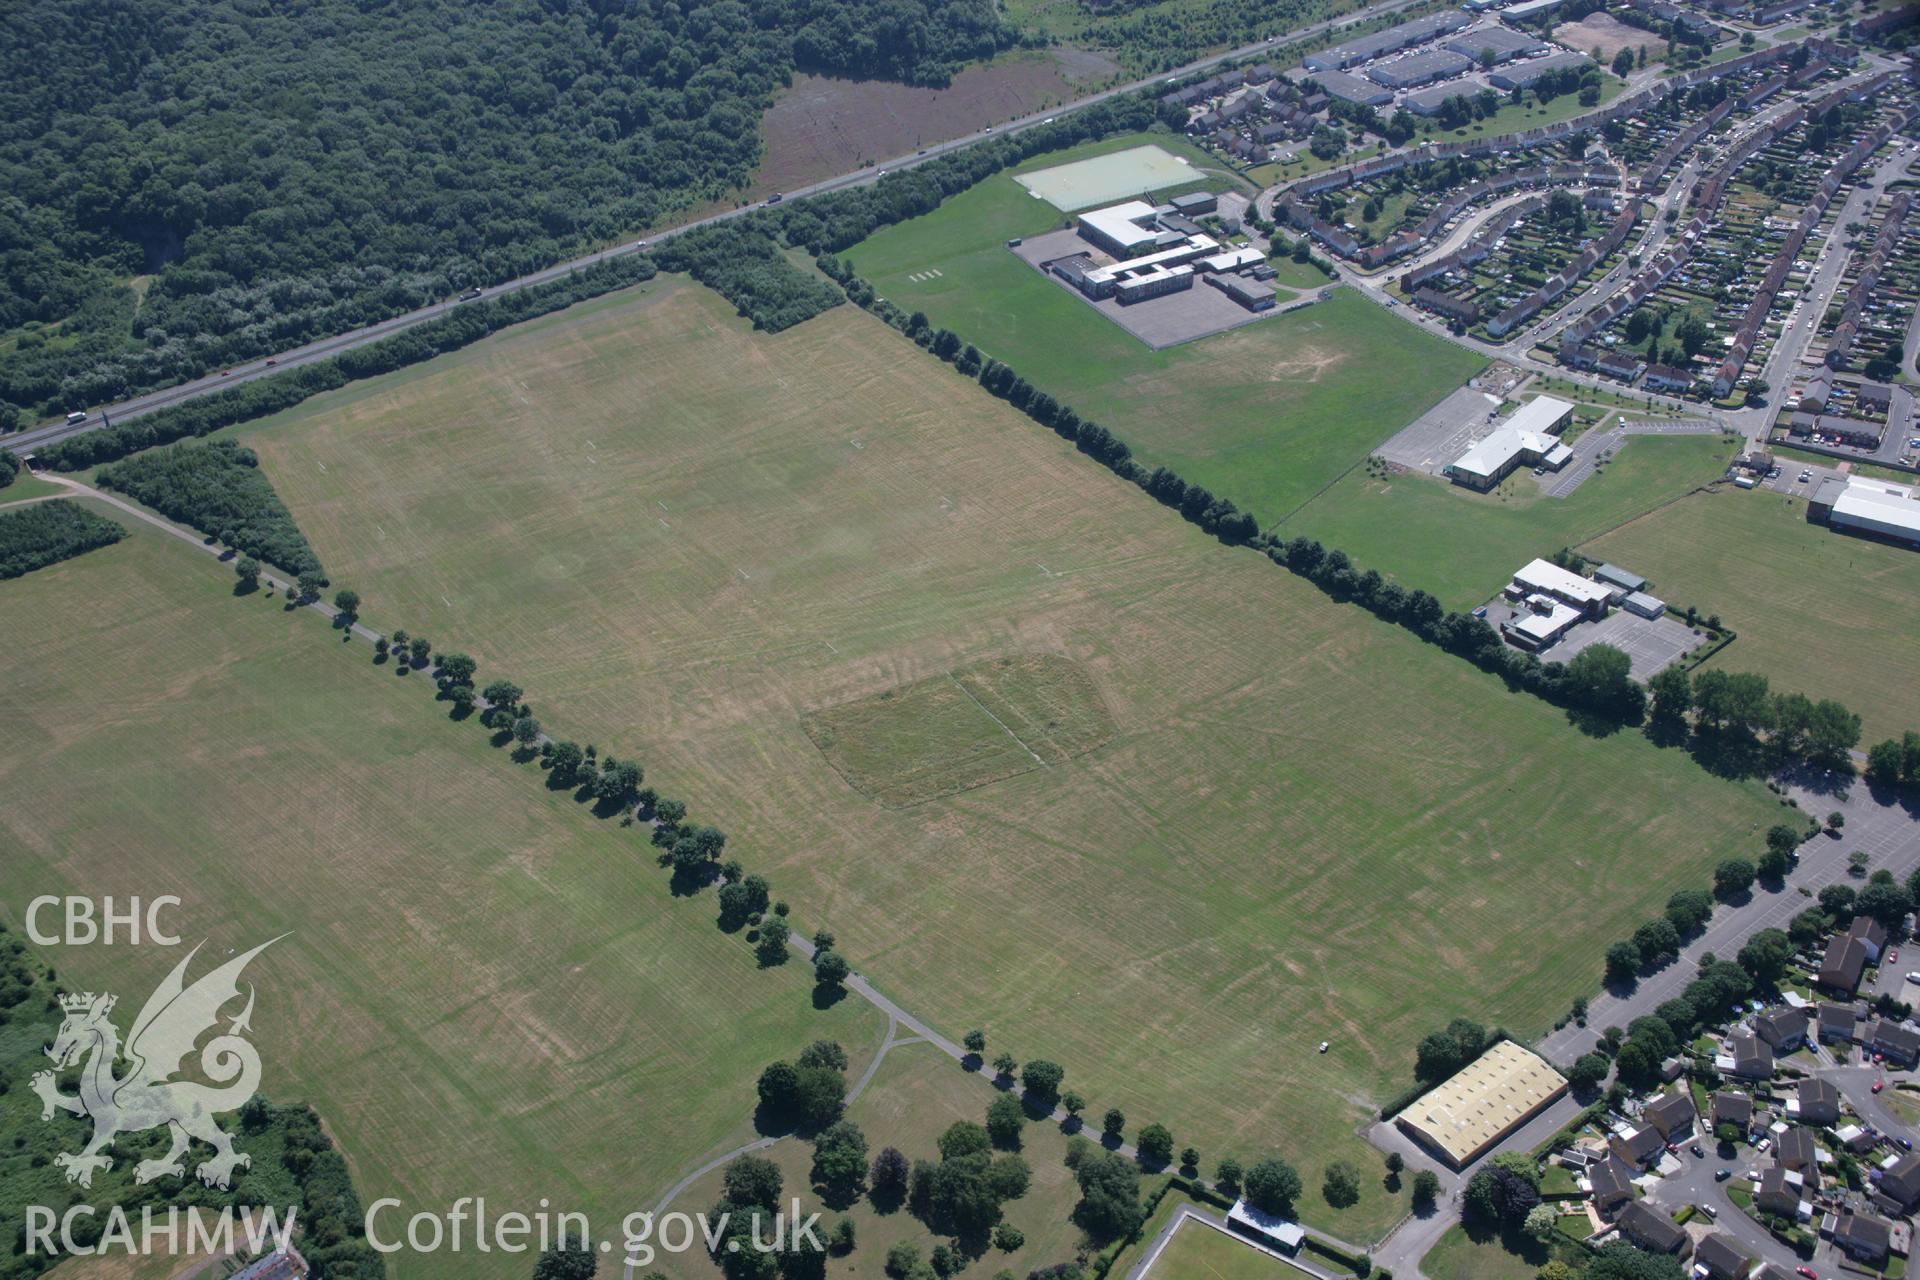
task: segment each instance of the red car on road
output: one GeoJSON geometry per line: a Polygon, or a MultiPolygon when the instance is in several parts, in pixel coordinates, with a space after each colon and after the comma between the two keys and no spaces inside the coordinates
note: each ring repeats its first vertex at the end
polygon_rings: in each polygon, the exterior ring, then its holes
{"type": "Polygon", "coordinates": [[[1871,1091],[1876,1094],[1882,1091],[1886,1082],[1882,1079],[1877,1079],[1873,1082],[1871,1091]]]}

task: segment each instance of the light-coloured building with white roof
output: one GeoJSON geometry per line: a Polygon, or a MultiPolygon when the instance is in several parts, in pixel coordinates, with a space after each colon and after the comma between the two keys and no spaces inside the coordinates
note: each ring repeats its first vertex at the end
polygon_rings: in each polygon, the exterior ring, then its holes
{"type": "MultiPolygon", "coordinates": [[[[1858,531],[1920,547],[1920,502],[1911,488],[1882,481],[1849,477],[1838,495],[1832,497],[1825,517],[1830,526],[1858,531]]],[[[1824,485],[1814,501],[1831,496],[1828,487],[1824,485]]]]}
{"type": "Polygon", "coordinates": [[[1574,407],[1571,403],[1542,395],[1524,405],[1484,439],[1475,444],[1445,469],[1450,478],[1464,486],[1484,491],[1492,488],[1519,466],[1538,464],[1557,471],[1571,459],[1572,449],[1556,438],[1572,420],[1574,407]]]}
{"type": "Polygon", "coordinates": [[[1426,1094],[1395,1119],[1400,1128],[1458,1169],[1467,1164],[1569,1090],[1568,1082],[1541,1057],[1505,1039],[1442,1084],[1426,1094]]]}
{"type": "Polygon", "coordinates": [[[1578,609],[1590,616],[1598,616],[1611,598],[1612,589],[1606,585],[1572,572],[1543,559],[1536,558],[1515,572],[1508,590],[1510,596],[1544,595],[1557,599],[1578,609]]]}

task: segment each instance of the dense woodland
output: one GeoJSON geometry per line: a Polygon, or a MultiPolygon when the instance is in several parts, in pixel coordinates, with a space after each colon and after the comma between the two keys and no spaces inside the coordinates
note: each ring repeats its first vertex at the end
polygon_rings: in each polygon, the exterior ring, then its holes
{"type": "Polygon", "coordinates": [[[0,580],[11,578],[116,542],[126,535],[126,529],[114,521],[98,515],[74,501],[47,501],[28,504],[0,513],[0,580]]]}
{"type": "Polygon", "coordinates": [[[797,68],[943,84],[958,65],[1018,43],[990,0],[518,0],[480,6],[448,0],[219,0],[184,7],[161,0],[21,0],[0,35],[0,336],[0,419],[98,404],[430,302],[476,283],[499,281],[635,230],[703,200],[727,197],[747,180],[759,157],[758,117],[797,68]]]}
{"type": "Polygon", "coordinates": [[[148,451],[100,470],[96,480],[101,487],[119,491],[241,552],[300,575],[321,573],[320,563],[285,505],[259,468],[253,451],[223,439],[209,444],[185,443],[148,451]]]}

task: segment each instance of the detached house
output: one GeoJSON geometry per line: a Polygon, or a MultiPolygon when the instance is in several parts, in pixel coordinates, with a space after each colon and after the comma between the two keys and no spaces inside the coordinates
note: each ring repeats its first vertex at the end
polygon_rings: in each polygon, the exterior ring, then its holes
{"type": "Polygon", "coordinates": [[[1749,1132],[1752,1120],[1752,1103],[1749,1095],[1735,1091],[1720,1091],[1711,1096],[1712,1124],[1717,1129],[1723,1125],[1731,1125],[1743,1136],[1749,1132]]]}
{"type": "Polygon", "coordinates": [[[1869,1214],[1848,1212],[1842,1215],[1832,1235],[1835,1245],[1845,1251],[1856,1261],[1877,1266],[1887,1258],[1891,1242],[1891,1224],[1884,1219],[1869,1214]]]}
{"type": "Polygon", "coordinates": [[[1765,1214],[1795,1219],[1810,1214],[1805,1194],[1805,1180],[1802,1174],[1775,1163],[1762,1173],[1754,1200],[1755,1209],[1765,1214]]]}
{"type": "Polygon", "coordinates": [[[1902,1024],[1884,1018],[1875,1023],[1869,1032],[1865,1043],[1868,1049],[1884,1056],[1889,1063],[1911,1069],[1920,1058],[1920,1033],[1902,1024]]]}
{"type": "Polygon", "coordinates": [[[1828,944],[1815,980],[1817,986],[1831,992],[1852,996],[1856,991],[1868,959],[1867,949],[1863,943],[1850,935],[1835,935],[1828,944]]]}
{"type": "Polygon", "coordinates": [[[1643,1201],[1636,1201],[1624,1207],[1617,1220],[1623,1235],[1632,1242],[1649,1251],[1685,1257],[1691,1248],[1691,1236],[1663,1213],[1651,1208],[1643,1201]]]}
{"type": "Polygon", "coordinates": [[[1594,1207],[1605,1217],[1621,1206],[1634,1201],[1636,1194],[1632,1179],[1634,1169],[1612,1153],[1591,1165],[1588,1170],[1589,1184],[1594,1207]]]}
{"type": "Polygon", "coordinates": [[[1845,1044],[1853,1042],[1856,1032],[1858,1015],[1853,1006],[1833,1003],[1823,1003],[1818,1006],[1817,1022],[1818,1038],[1822,1044],[1845,1044]]]}
{"type": "Polygon", "coordinates": [[[1754,1020],[1755,1034],[1772,1048],[1776,1054],[1786,1054],[1806,1044],[1810,1020],[1805,1011],[1791,1008],[1779,1008],[1766,1011],[1754,1020]]]}
{"type": "Polygon", "coordinates": [[[1684,1092],[1674,1092],[1659,1096],[1644,1105],[1642,1115],[1645,1122],[1657,1130],[1666,1142],[1674,1142],[1692,1131],[1695,1119],[1695,1112],[1690,1096],[1684,1092]]]}
{"type": "Polygon", "coordinates": [[[1823,1079],[1809,1078],[1800,1082],[1797,1097],[1788,1101],[1787,1108],[1789,1116],[1800,1123],[1821,1128],[1837,1123],[1840,1116],[1840,1096],[1836,1087],[1823,1079]]]}
{"type": "Polygon", "coordinates": [[[1745,1280],[1753,1263],[1730,1237],[1723,1233],[1715,1232],[1704,1237],[1697,1246],[1693,1260],[1697,1271],[1703,1270],[1711,1280],[1745,1280]]]}
{"type": "Polygon", "coordinates": [[[1766,1042],[1751,1034],[1741,1032],[1731,1037],[1729,1048],[1715,1058],[1714,1066],[1724,1074],[1750,1080],[1764,1080],[1770,1078],[1774,1069],[1774,1056],[1771,1048],[1766,1042]]]}

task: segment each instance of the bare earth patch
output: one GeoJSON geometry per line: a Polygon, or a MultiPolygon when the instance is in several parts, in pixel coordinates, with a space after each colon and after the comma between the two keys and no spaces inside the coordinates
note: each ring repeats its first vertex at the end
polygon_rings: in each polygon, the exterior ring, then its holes
{"type": "Polygon", "coordinates": [[[933,89],[880,81],[859,81],[800,74],[762,118],[761,127],[766,143],[765,159],[753,185],[755,195],[786,190],[957,137],[1079,95],[1085,83],[1102,79],[1116,69],[1099,56],[1073,50],[1067,54],[1036,52],[1011,55],[962,71],[947,89],[933,89]]]}
{"type": "Polygon", "coordinates": [[[1628,25],[1605,13],[1594,13],[1576,23],[1562,23],[1554,29],[1553,38],[1566,46],[1587,53],[1600,52],[1602,62],[1610,63],[1622,48],[1649,49],[1648,58],[1664,55],[1666,42],[1655,34],[1628,25]]]}
{"type": "Polygon", "coordinates": [[[803,715],[802,728],[849,785],[888,808],[902,808],[1063,762],[1098,748],[1113,735],[1113,722],[1095,685],[1075,661],[1055,655],[1024,655],[991,660],[803,715]]]}

